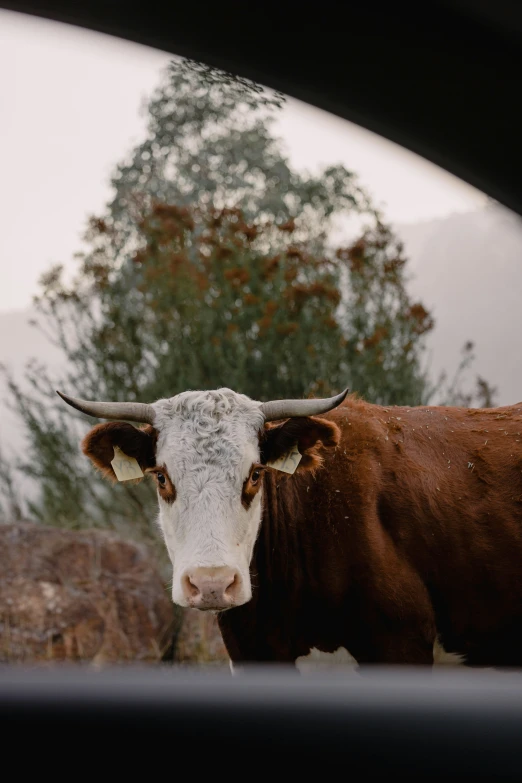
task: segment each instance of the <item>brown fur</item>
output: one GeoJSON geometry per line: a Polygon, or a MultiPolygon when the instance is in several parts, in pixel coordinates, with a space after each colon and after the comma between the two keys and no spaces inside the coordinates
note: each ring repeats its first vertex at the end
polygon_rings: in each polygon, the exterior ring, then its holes
{"type": "Polygon", "coordinates": [[[249,508],[253,500],[263,485],[263,472],[267,469],[262,464],[254,464],[251,469],[250,474],[244,482],[242,490],[242,504],[246,510],[249,508]],[[254,480],[253,475],[257,470],[260,475],[257,481],[254,480]]]}
{"type": "Polygon", "coordinates": [[[329,448],[336,446],[339,442],[341,435],[339,427],[334,423],[315,417],[298,417],[279,423],[272,423],[266,426],[265,431],[260,440],[261,458],[263,463],[274,461],[289,451],[296,443],[302,458],[296,471],[315,470],[321,466],[323,459],[320,453],[321,446],[329,448]]]}
{"type": "Polygon", "coordinates": [[[165,465],[161,466],[156,466],[147,470],[147,474],[152,476],[156,484],[159,495],[166,503],[171,504],[175,502],[177,495],[176,490],[165,465]],[[161,484],[159,480],[159,474],[163,474],[165,478],[165,483],[161,484]]]}
{"type": "MultiPolygon", "coordinates": [[[[487,410],[434,407],[379,407],[351,398],[325,417],[340,428],[339,448],[324,453],[324,467],[314,473],[300,471],[291,477],[275,471],[265,471],[263,520],[252,563],[253,601],[218,615],[226,646],[234,661],[293,661],[314,647],[330,653],[342,645],[361,663],[431,664],[433,645],[438,634],[446,651],[463,654],[468,664],[482,666],[522,666],[522,405],[487,410]]],[[[298,419],[279,426],[288,435],[293,427],[307,429],[298,419]]]]}
{"type": "Polygon", "coordinates": [[[126,422],[111,422],[99,424],[89,431],[83,440],[81,446],[83,452],[103,474],[107,479],[117,481],[111,462],[114,457],[114,446],[118,446],[124,454],[137,460],[143,472],[147,469],[155,466],[155,456],[158,433],[152,426],[148,425],[139,429],[126,422]]]}

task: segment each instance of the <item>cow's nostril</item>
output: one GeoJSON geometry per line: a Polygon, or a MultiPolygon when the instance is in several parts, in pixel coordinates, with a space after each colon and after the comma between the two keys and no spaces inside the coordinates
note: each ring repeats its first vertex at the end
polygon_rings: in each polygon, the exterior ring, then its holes
{"type": "Polygon", "coordinates": [[[186,595],[193,598],[197,597],[200,593],[200,588],[193,582],[191,580],[189,575],[185,575],[183,579],[184,583],[185,591],[186,595]]]}
{"type": "Polygon", "coordinates": [[[227,598],[233,598],[236,594],[239,588],[240,582],[239,575],[236,573],[226,588],[224,593],[227,598]]]}

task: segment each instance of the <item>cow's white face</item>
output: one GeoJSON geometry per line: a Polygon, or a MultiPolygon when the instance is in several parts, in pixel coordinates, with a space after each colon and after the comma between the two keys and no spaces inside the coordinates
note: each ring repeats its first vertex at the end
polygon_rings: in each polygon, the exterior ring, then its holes
{"type": "Polygon", "coordinates": [[[261,520],[262,488],[262,468],[259,464],[259,433],[263,430],[264,419],[257,402],[227,389],[215,391],[188,392],[154,403],[155,417],[154,425],[158,433],[155,474],[158,485],[159,505],[159,521],[173,567],[173,601],[182,606],[194,606],[201,609],[222,609],[240,605],[251,599],[251,588],[249,568],[261,520]]]}
{"type": "Polygon", "coordinates": [[[108,479],[116,480],[113,463],[117,450],[138,463],[142,471],[151,474],[156,482],[159,501],[159,521],[173,566],[173,600],[181,606],[219,610],[240,606],[250,600],[252,593],[249,570],[262,516],[263,472],[297,446],[301,457],[297,470],[315,470],[322,464],[321,449],[334,447],[339,443],[340,431],[336,424],[316,417],[317,413],[332,409],[345,399],[346,392],[326,400],[276,401],[263,404],[225,388],[212,391],[187,392],[151,404],[97,403],[61,396],[73,407],[93,415],[116,420],[95,426],[82,440],[82,450],[108,479]],[[127,421],[117,420],[120,416],[150,423],[144,428],[136,428],[127,421]]]}

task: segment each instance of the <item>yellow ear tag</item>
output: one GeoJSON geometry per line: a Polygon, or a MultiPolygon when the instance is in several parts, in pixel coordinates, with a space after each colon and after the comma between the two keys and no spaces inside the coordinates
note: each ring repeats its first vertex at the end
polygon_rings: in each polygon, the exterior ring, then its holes
{"type": "Polygon", "coordinates": [[[299,451],[296,443],[291,450],[273,462],[266,462],[267,466],[289,474],[293,474],[297,468],[302,458],[302,456],[299,451]]]}
{"type": "Polygon", "coordinates": [[[140,478],[144,476],[138,463],[135,458],[130,457],[125,454],[116,446],[114,446],[114,457],[111,464],[118,481],[122,482],[140,478]]]}

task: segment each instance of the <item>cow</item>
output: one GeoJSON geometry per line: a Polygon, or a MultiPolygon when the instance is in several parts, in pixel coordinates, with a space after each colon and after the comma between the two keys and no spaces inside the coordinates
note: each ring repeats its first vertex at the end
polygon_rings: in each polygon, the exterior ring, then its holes
{"type": "Polygon", "coordinates": [[[69,405],[91,416],[111,420],[91,428],[81,444],[84,454],[113,481],[115,452],[137,462],[139,474],[150,474],[157,487],[160,526],[173,566],[172,600],[179,605],[215,612],[232,663],[265,662],[294,663],[314,649],[329,653],[344,647],[359,664],[434,665],[434,649],[473,667],[514,667],[522,665],[522,404],[485,410],[435,406],[405,407],[372,405],[347,391],[329,399],[281,400],[261,403],[226,388],[210,391],[189,391],[150,404],[84,401],[58,393],[69,405]]]}

